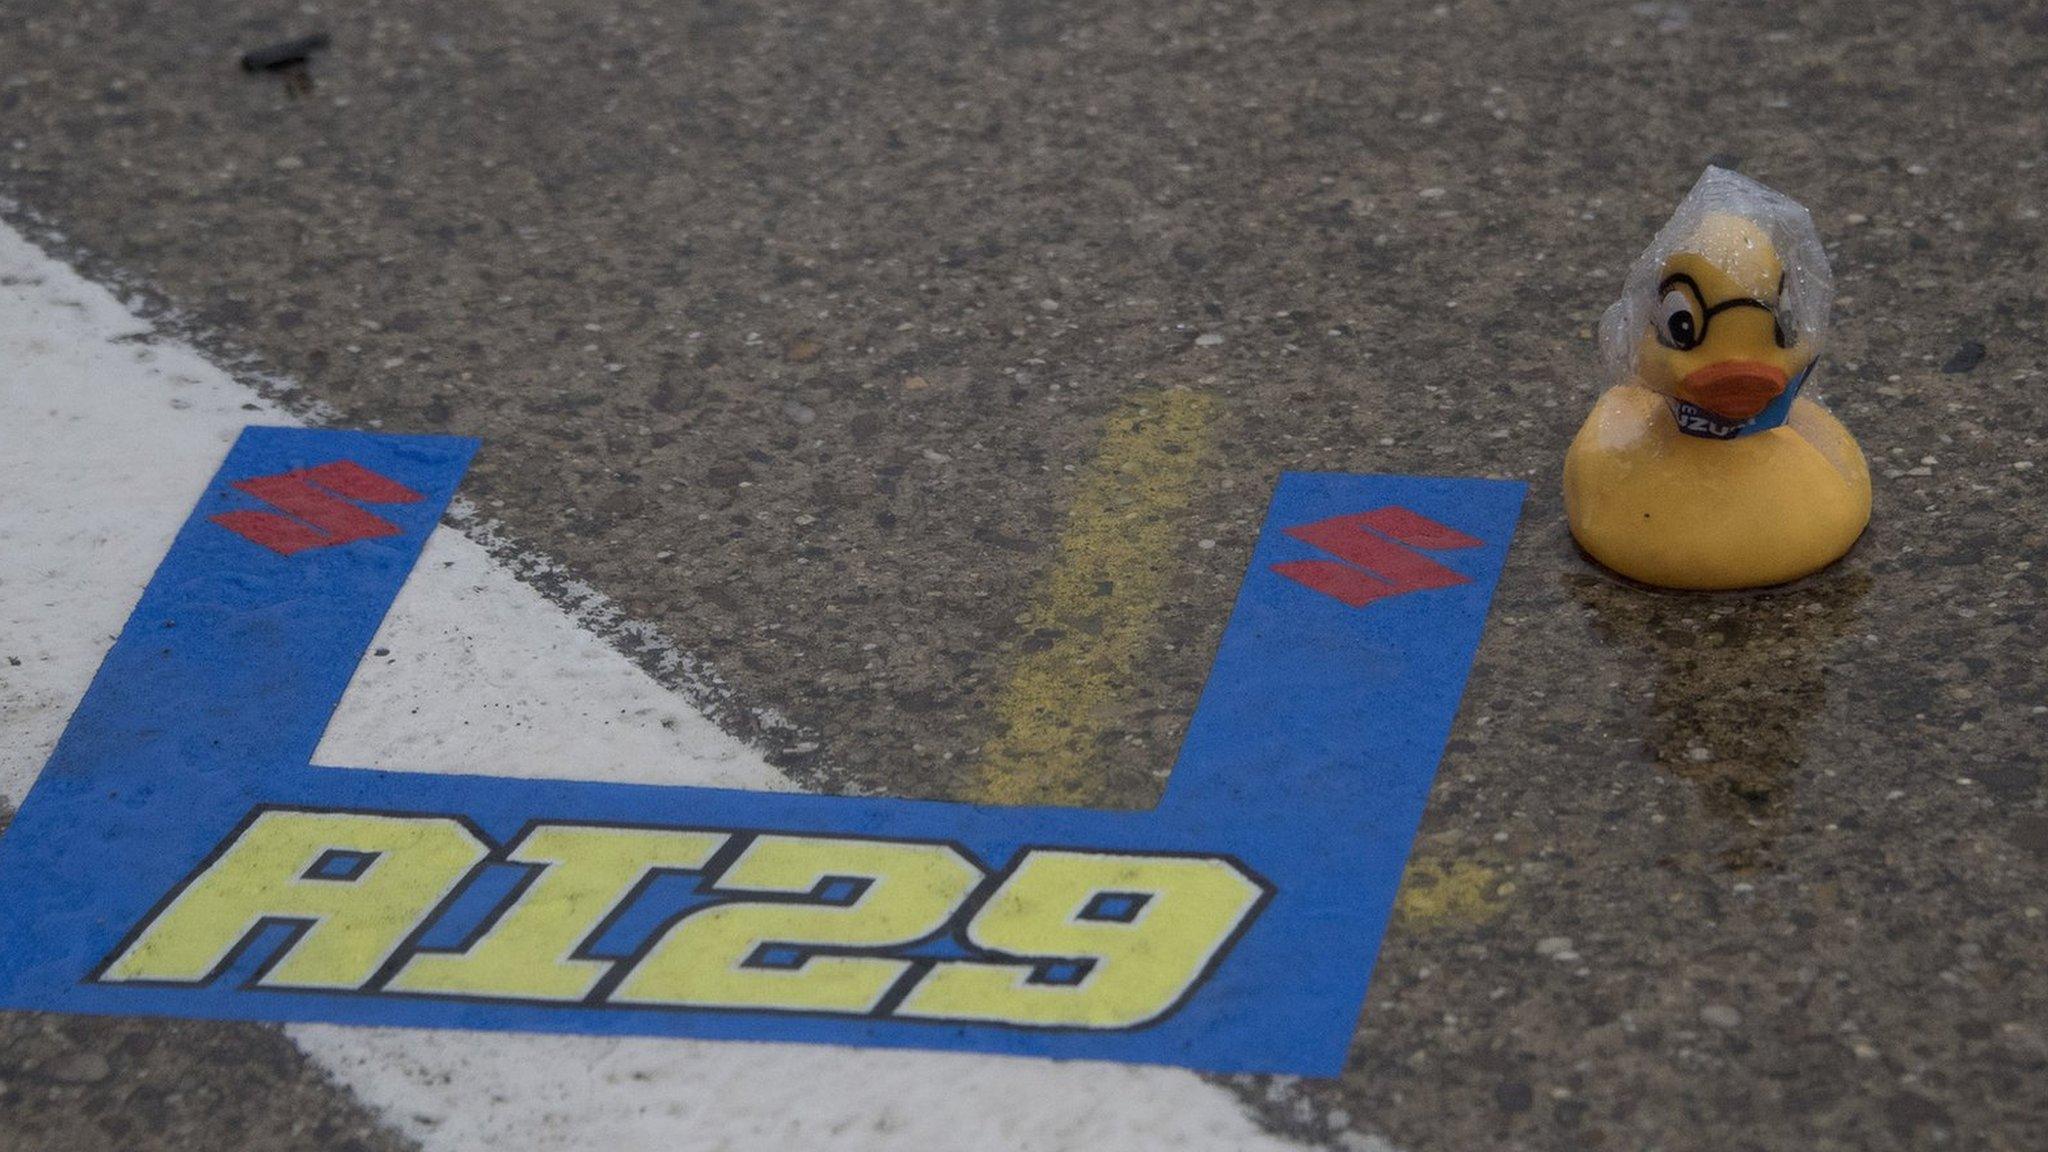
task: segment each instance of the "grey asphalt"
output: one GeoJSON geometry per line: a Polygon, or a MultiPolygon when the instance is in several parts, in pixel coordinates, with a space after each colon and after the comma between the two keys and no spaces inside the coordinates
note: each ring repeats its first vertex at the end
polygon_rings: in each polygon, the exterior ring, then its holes
{"type": "MultiPolygon", "coordinates": [[[[1457,914],[1395,924],[1346,1075],[1335,1081],[1232,1081],[1275,1128],[1332,1144],[1369,1132],[1410,1150],[2048,1148],[2048,808],[2040,750],[2048,708],[2042,661],[2048,275],[2048,7],[2035,3],[1455,4],[1212,2],[747,3],[734,0],[161,6],[7,0],[0,7],[0,189],[7,218],[97,275],[121,278],[249,373],[300,381],[289,401],[351,424],[486,438],[465,492],[521,542],[549,554],[714,668],[717,712],[816,785],[936,797],[969,793],[1021,611],[1048,567],[1079,464],[1122,397],[1177,384],[1217,397],[1222,463],[1203,474],[1152,643],[1117,704],[1113,802],[1142,804],[1171,760],[1275,477],[1284,468],[1525,477],[1532,499],[1418,848],[1418,866],[1479,885],[1457,914]],[[1563,449],[1601,386],[1591,332],[1629,262],[1706,162],[1736,166],[1808,203],[1830,248],[1841,297],[1818,387],[1873,458],[1874,528],[1845,563],[1797,587],[1754,596],[1676,597],[1620,586],[1571,547],[1556,490],[1563,449]],[[305,95],[234,67],[239,50],[318,27],[334,35],[305,95]]],[[[400,1144],[265,1028],[0,1015],[0,1149],[389,1148],[400,1144]]]]}

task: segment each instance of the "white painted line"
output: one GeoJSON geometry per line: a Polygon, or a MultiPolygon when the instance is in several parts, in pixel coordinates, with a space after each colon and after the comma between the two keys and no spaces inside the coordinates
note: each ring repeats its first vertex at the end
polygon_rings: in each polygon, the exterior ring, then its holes
{"type": "MultiPolygon", "coordinates": [[[[507,1152],[594,1148],[614,1150],[970,1149],[1091,1152],[1159,1148],[1272,1152],[1299,1147],[1262,1131],[1231,1092],[1178,1069],[810,1046],[297,1025],[287,1031],[304,1050],[429,1152],[507,1152]]],[[[0,224],[0,796],[19,803],[175,531],[242,424],[294,422],[184,344],[162,338],[109,294],[0,224]]],[[[375,643],[391,655],[365,661],[321,747],[321,762],[343,765],[788,789],[772,767],[514,577],[474,542],[445,528],[438,530],[375,643]]],[[[1392,1152],[1379,1140],[1354,1139],[1353,1152],[1392,1152]]]]}
{"type": "Polygon", "coordinates": [[[314,756],[317,763],[344,767],[788,790],[795,787],[755,751],[729,735],[498,564],[481,545],[444,526],[435,532],[362,663],[314,756]]]}

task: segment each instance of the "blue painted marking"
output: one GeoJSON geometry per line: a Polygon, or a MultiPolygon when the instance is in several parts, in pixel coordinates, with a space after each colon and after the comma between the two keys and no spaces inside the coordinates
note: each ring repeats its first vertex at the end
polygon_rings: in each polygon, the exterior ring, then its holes
{"type": "Polygon", "coordinates": [[[1082,920],[1128,923],[1134,921],[1149,898],[1149,894],[1112,892],[1103,892],[1091,899],[1078,915],[1082,920]]]}
{"type": "Polygon", "coordinates": [[[346,851],[337,849],[326,852],[311,865],[305,874],[305,878],[335,881],[353,881],[359,879],[376,858],[376,853],[346,851]]]}
{"type": "Polygon", "coordinates": [[[801,949],[789,946],[766,945],[759,949],[750,962],[763,967],[787,969],[799,968],[806,957],[801,949]]]}
{"type": "MultiPolygon", "coordinates": [[[[0,1007],[74,1012],[824,1042],[1178,1064],[1206,1070],[1333,1074],[1341,1069],[1387,919],[1519,512],[1523,485],[1491,480],[1288,474],[1281,481],[1164,799],[1150,812],[1025,808],[327,768],[309,762],[326,722],[473,454],[472,440],[253,427],[244,432],[155,575],[0,847],[0,1007]],[[1083,1032],[877,1018],[583,1005],[541,1005],[244,988],[247,977],[290,939],[276,926],[258,929],[226,973],[196,986],[91,983],[88,975],[260,805],[457,815],[501,845],[532,821],[620,822],[952,841],[995,872],[1027,847],[1229,855],[1272,885],[1270,900],[1187,1000],[1155,1023],[1124,1031],[1083,1032]],[[1271,571],[1273,564],[1318,555],[1284,529],[1394,504],[1486,541],[1485,547],[1432,554],[1473,582],[1349,607],[1271,571]],[[376,507],[402,534],[281,557],[206,519],[252,503],[231,482],[348,459],[424,494],[421,503],[376,507]]],[[[422,942],[458,945],[520,876],[490,864],[443,911],[422,942]]],[[[600,955],[631,946],[661,922],[635,905],[595,942],[600,955]]],[[[646,890],[670,908],[701,898],[691,877],[662,876],[646,890]]],[[[1091,911],[1104,918],[1143,914],[1132,900],[1103,899],[1091,911]]],[[[963,942],[946,938],[909,950],[913,956],[961,955],[963,942]]],[[[1047,961],[1041,979],[1078,979],[1073,963],[1047,961]]]]}

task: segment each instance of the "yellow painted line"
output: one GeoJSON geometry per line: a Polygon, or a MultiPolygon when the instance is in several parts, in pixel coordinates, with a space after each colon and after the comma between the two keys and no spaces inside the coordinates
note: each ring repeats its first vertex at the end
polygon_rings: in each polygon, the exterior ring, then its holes
{"type": "Polygon", "coordinates": [[[1429,856],[1427,848],[1420,845],[1408,868],[1395,907],[1395,916],[1401,927],[1408,930],[1429,930],[1454,927],[1475,926],[1490,920],[1503,910],[1506,892],[1495,868],[1467,859],[1442,860],[1429,856]]]}
{"type": "Polygon", "coordinates": [[[1198,474],[1216,450],[1214,398],[1202,393],[1172,389],[1133,396],[1108,419],[1099,452],[1082,471],[1052,569],[1036,593],[1019,631],[1043,646],[1020,653],[995,709],[998,733],[982,750],[976,799],[987,803],[1103,806],[1112,800],[1103,760],[1126,720],[1120,701],[1129,694],[1144,646],[1153,639],[1198,474]]]}

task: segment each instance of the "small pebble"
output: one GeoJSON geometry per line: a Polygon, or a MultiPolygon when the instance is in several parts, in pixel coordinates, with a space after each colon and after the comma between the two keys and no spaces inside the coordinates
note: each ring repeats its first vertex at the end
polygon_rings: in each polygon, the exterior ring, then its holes
{"type": "Polygon", "coordinates": [[[1224,343],[1225,339],[1221,334],[1213,333],[1204,333],[1196,338],[1195,345],[1202,347],[1215,347],[1224,343]]]}
{"type": "Polygon", "coordinates": [[[106,1058],[97,1052],[81,1052],[69,1055],[51,1065],[48,1070],[52,1078],[66,1084],[90,1084],[102,1082],[111,1075],[111,1068],[106,1058]]]}
{"type": "Polygon", "coordinates": [[[1572,951],[1573,945],[1571,938],[1562,936],[1555,936],[1541,939],[1534,948],[1537,955],[1547,957],[1555,957],[1572,951]]]}
{"type": "Polygon", "coordinates": [[[1965,340],[1955,350],[1949,358],[1941,367],[1943,374],[1960,374],[1970,372],[1982,362],[1986,354],[1986,348],[1981,342],[1974,340],[1965,340]]]}
{"type": "Polygon", "coordinates": [[[1714,1004],[1701,1008],[1699,1015],[1704,1022],[1722,1029],[1733,1029],[1741,1026],[1743,1018],[1738,1010],[1728,1005],[1714,1004]]]}

